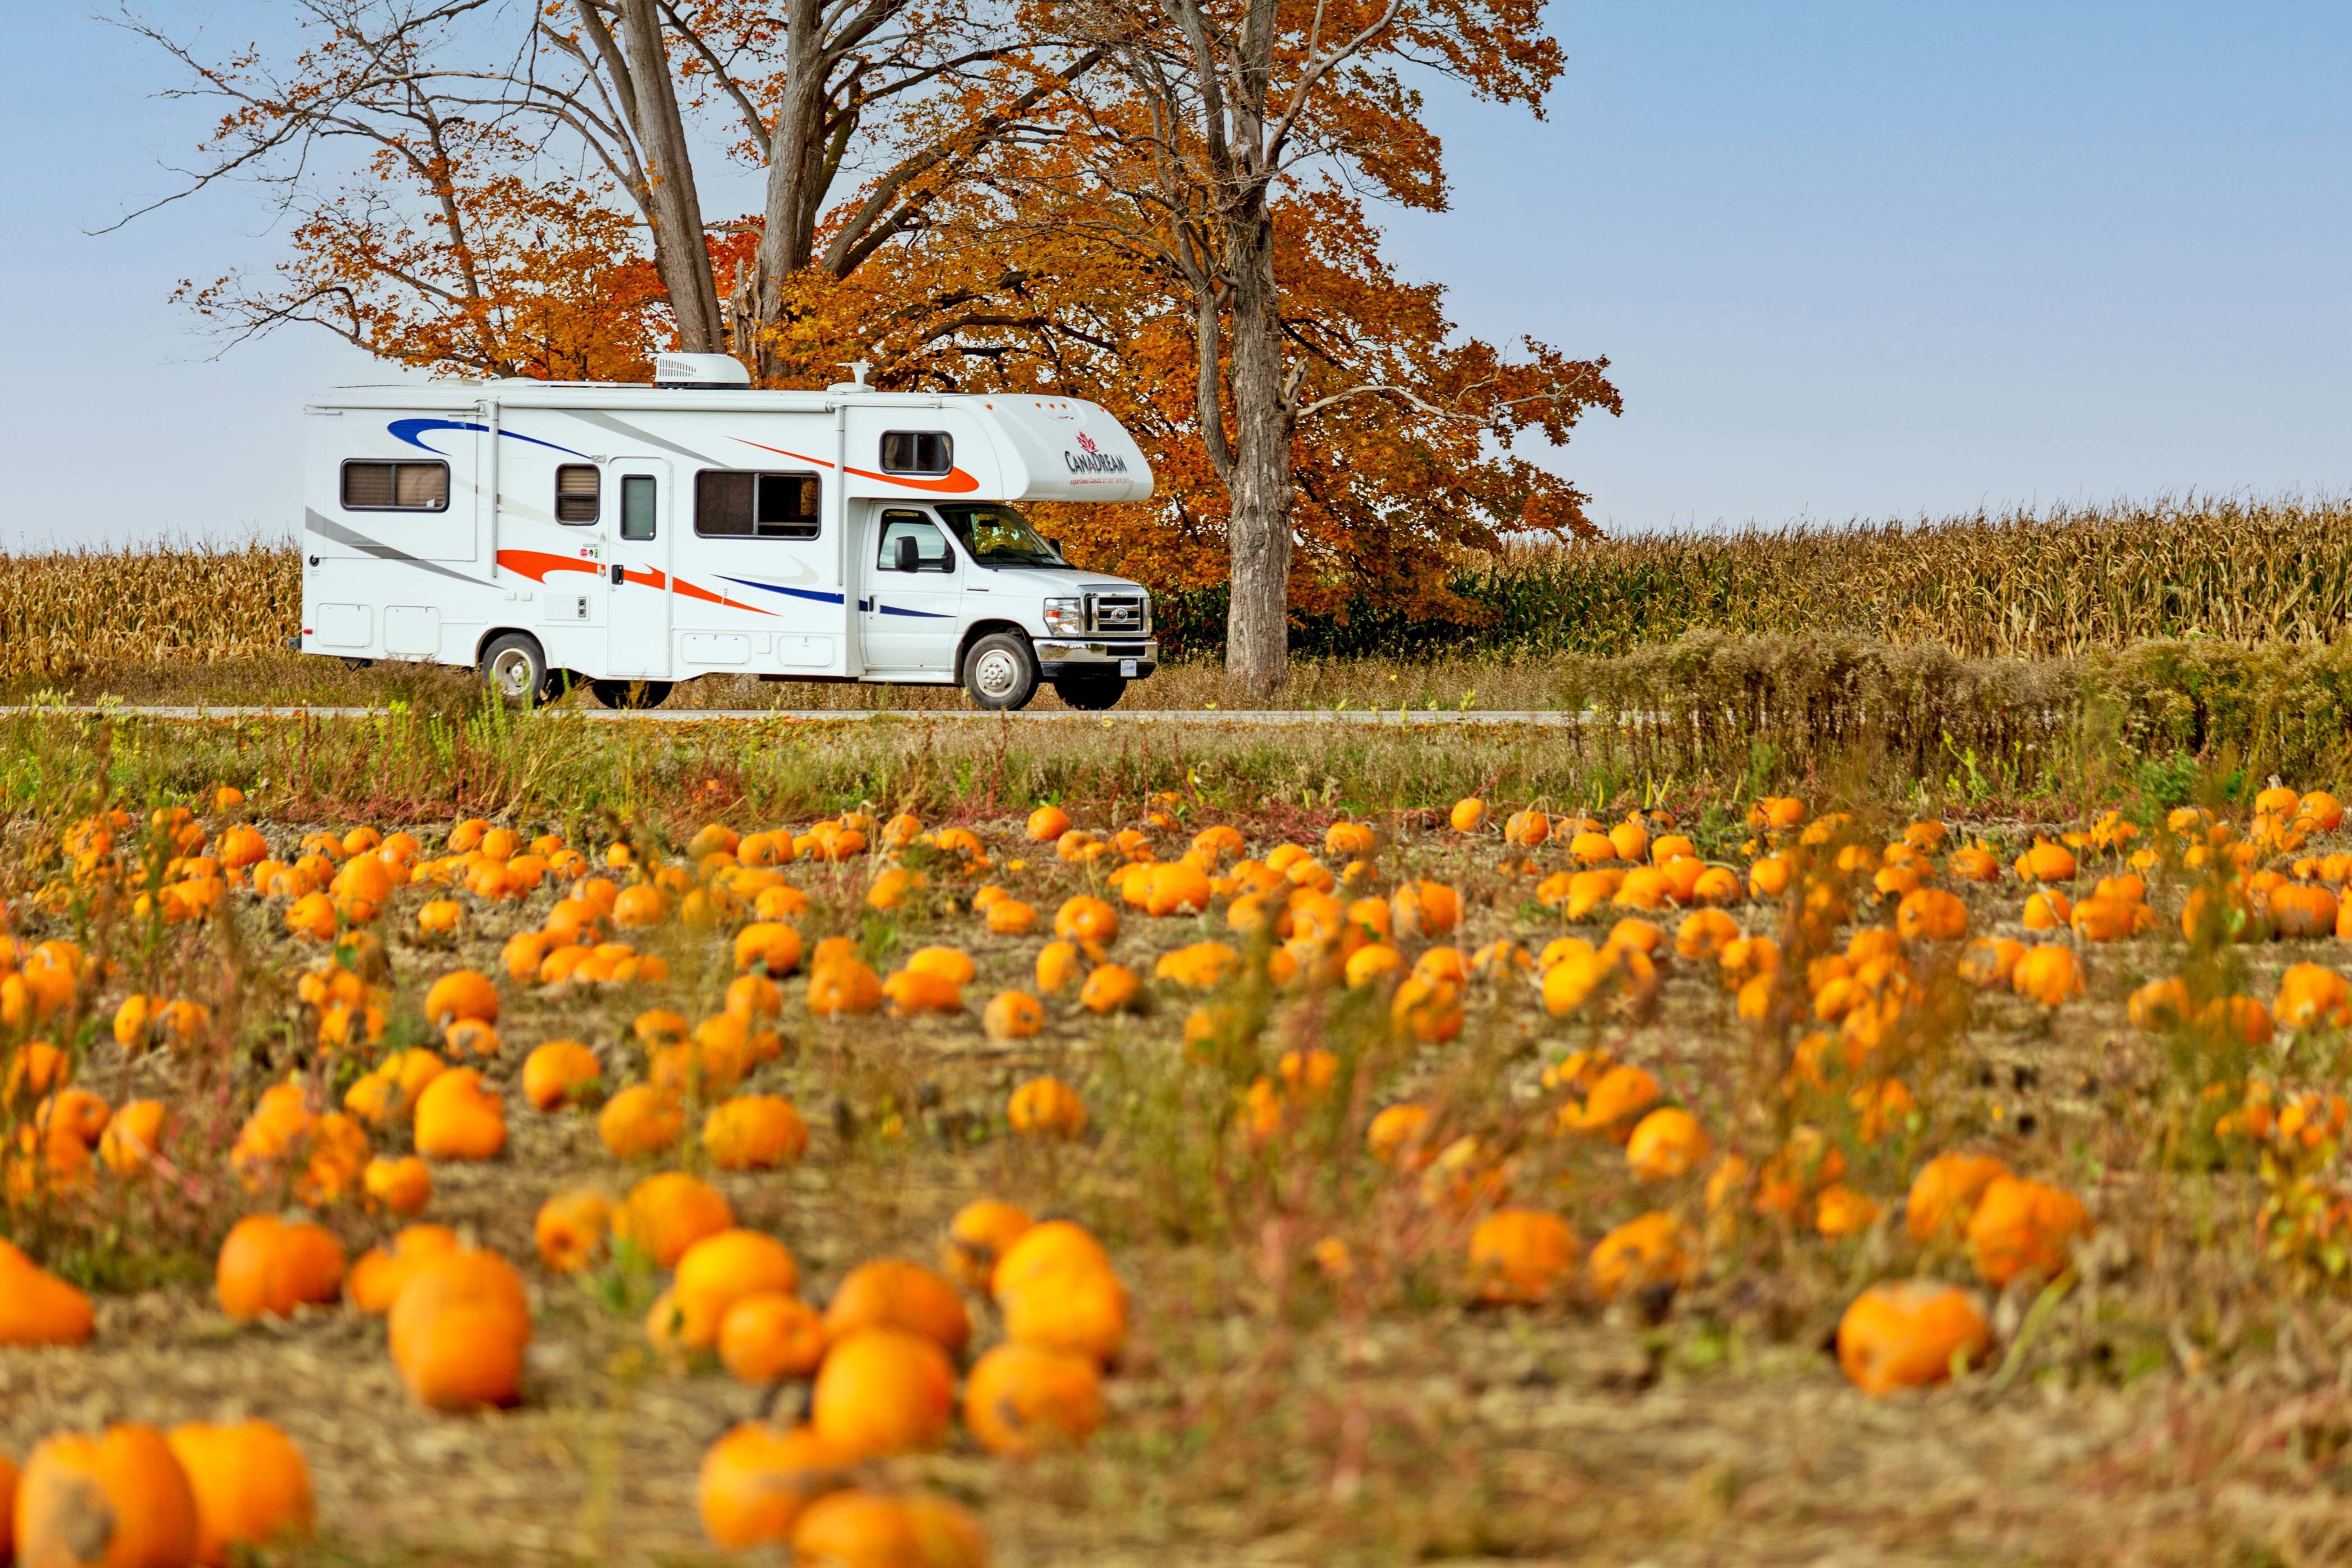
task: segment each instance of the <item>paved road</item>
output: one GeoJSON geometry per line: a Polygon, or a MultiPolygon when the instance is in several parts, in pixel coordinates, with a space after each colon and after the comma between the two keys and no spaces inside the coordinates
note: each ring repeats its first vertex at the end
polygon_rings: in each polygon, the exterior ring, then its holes
{"type": "MultiPolygon", "coordinates": [[[[1114,710],[1104,713],[1044,709],[1007,714],[949,709],[887,711],[667,709],[625,711],[590,708],[547,715],[550,719],[662,723],[760,721],[824,723],[918,719],[982,722],[1001,719],[1027,723],[1158,723],[1284,726],[1323,724],[1390,727],[1529,725],[1561,727],[1587,722],[1588,714],[1550,710],[1114,710]]],[[[383,715],[387,710],[355,707],[238,707],[69,705],[44,707],[0,706],[0,717],[42,712],[194,721],[290,718],[366,719],[383,715]]]]}

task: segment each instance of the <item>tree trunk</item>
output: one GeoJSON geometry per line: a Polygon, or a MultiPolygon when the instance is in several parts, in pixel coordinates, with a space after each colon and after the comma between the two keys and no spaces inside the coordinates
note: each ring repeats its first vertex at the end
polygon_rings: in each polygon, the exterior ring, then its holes
{"type": "MultiPolygon", "coordinates": [[[[824,84],[826,52],[820,0],[789,0],[786,80],[776,112],[769,152],[761,236],[755,273],[756,326],[773,329],[782,315],[783,288],[792,275],[811,264],[816,217],[823,193],[824,84]]],[[[765,331],[750,345],[755,374],[762,382],[774,380],[782,367],[765,331]]]]}
{"type": "Polygon", "coordinates": [[[655,236],[656,269],[671,303],[683,353],[723,353],[727,345],[688,142],[653,0],[622,0],[621,10],[636,100],[632,120],[645,154],[655,236]]]}
{"type": "Polygon", "coordinates": [[[1287,589],[1292,551],[1294,410],[1286,386],[1271,216],[1261,197],[1243,204],[1226,221],[1231,280],[1231,377],[1235,428],[1233,467],[1227,483],[1231,504],[1229,546],[1231,568],[1226,658],[1227,676],[1256,700],[1272,696],[1287,677],[1287,589]]]}

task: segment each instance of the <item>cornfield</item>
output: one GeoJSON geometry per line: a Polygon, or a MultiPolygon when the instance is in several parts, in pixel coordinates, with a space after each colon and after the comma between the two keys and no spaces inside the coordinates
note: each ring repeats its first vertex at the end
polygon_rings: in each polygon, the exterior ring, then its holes
{"type": "MultiPolygon", "coordinates": [[[[2352,500],[2187,499],[2149,504],[1613,540],[1583,544],[1526,546],[1460,561],[1449,583],[1458,603],[1449,614],[1423,616],[1366,602],[1298,621],[1293,645],[1307,657],[1422,658],[1439,654],[1617,656],[1700,632],[1755,637],[1830,634],[1897,647],[1937,646],[1966,658],[2065,658],[2147,640],[2212,638],[2239,643],[2328,644],[2342,639],[2352,618],[2352,500]]],[[[292,546],[173,544],[140,550],[0,556],[0,678],[68,675],[99,668],[251,659],[277,655],[298,626],[300,568],[292,546]]],[[[1223,642],[1223,591],[1162,591],[1160,631],[1172,652],[1213,656],[1223,642]]]]}
{"type": "MultiPolygon", "coordinates": [[[[1448,584],[1462,605],[1452,616],[1415,616],[1368,603],[1299,625],[1293,637],[1300,652],[1330,657],[1450,652],[1617,655],[1702,630],[1746,636],[1831,633],[1895,646],[1939,645],[1965,657],[2060,658],[2149,638],[2212,637],[2244,642],[2326,643],[2342,637],[2352,620],[2352,500],[2189,499],[2142,505],[1620,539],[1582,544],[1527,546],[1460,563],[1448,584]]],[[[1206,650],[1222,638],[1223,594],[1217,591],[1170,595],[1161,620],[1181,646],[1206,650]]]]}
{"type": "Polygon", "coordinates": [[[285,640],[299,629],[300,587],[299,559],[291,545],[219,546],[175,542],[140,549],[0,555],[0,676],[68,674],[99,666],[200,663],[257,658],[283,650],[285,640]]]}

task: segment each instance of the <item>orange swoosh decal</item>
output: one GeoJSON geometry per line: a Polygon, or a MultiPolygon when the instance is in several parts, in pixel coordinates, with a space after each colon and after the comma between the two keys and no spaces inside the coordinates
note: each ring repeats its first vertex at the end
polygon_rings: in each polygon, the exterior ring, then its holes
{"type": "MultiPolygon", "coordinates": [[[[977,479],[958,468],[951,468],[950,474],[940,479],[920,479],[874,472],[847,466],[848,473],[894,486],[942,494],[956,495],[973,493],[978,488],[977,479]]],[[[738,440],[748,446],[823,468],[833,468],[831,461],[770,447],[738,437],[738,440]]]]}

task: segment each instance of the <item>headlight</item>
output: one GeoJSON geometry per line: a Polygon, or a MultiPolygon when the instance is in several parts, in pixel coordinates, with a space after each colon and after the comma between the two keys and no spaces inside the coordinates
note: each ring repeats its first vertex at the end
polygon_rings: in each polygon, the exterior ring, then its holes
{"type": "Polygon", "coordinates": [[[1044,602],[1044,620],[1048,632],[1057,635],[1081,635],[1085,633],[1083,600],[1074,597],[1047,598],[1044,602]]]}

